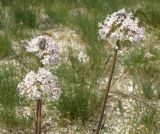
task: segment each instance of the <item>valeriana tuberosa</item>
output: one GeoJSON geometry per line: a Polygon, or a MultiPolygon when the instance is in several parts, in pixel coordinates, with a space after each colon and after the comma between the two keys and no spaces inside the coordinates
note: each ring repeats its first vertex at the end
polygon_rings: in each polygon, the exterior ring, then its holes
{"type": "Polygon", "coordinates": [[[55,100],[59,100],[57,99],[59,98],[61,91],[60,87],[59,89],[56,83],[57,80],[55,76],[53,76],[51,72],[48,71],[43,68],[39,68],[37,72],[31,71],[26,75],[22,82],[18,84],[18,88],[19,92],[20,95],[27,98],[31,100],[37,100],[42,99],[43,96],[46,96],[50,98],[50,100],[54,101],[55,100]]]}
{"type": "Polygon", "coordinates": [[[33,100],[37,102],[36,112],[35,129],[35,134],[41,134],[41,114],[42,104],[42,100],[44,97],[45,96],[51,100],[52,101],[58,100],[59,97],[61,92],[60,87],[59,89],[56,83],[56,77],[52,75],[53,74],[42,67],[45,65],[52,65],[56,63],[61,59],[59,55],[59,51],[58,47],[50,36],[45,35],[41,35],[31,39],[31,40],[26,47],[27,52],[33,53],[34,54],[39,57],[40,60],[42,64],[41,63],[41,68],[40,68],[36,71],[30,71],[25,77],[22,81],[22,82],[18,84],[18,88],[19,92],[20,95],[25,97],[31,100],[33,100]]]}
{"type": "Polygon", "coordinates": [[[35,126],[36,126],[35,130],[35,134],[41,134],[41,116],[42,102],[42,98],[44,98],[44,96],[48,97],[51,101],[55,101],[59,98],[61,93],[61,89],[58,86],[56,82],[57,81],[55,76],[53,76],[51,72],[48,71],[43,68],[39,68],[37,72],[31,71],[27,74],[23,80],[18,84],[18,88],[20,96],[25,97],[31,100],[37,101],[36,114],[35,126]]]}
{"type": "Polygon", "coordinates": [[[53,64],[57,63],[60,59],[58,46],[50,36],[45,35],[41,35],[36,37],[35,37],[30,40],[32,41],[29,41],[27,46],[26,47],[27,52],[34,53],[39,57],[43,65],[53,64]]]}
{"type": "Polygon", "coordinates": [[[134,17],[132,13],[131,12],[124,9],[122,9],[118,11],[113,13],[112,15],[107,16],[105,20],[101,23],[98,24],[99,30],[99,36],[101,39],[110,41],[110,42],[114,49],[114,54],[113,61],[110,74],[109,77],[108,83],[106,89],[104,98],[102,106],[99,120],[98,125],[96,132],[96,134],[99,134],[101,127],[104,114],[105,107],[107,99],[108,99],[108,95],[111,83],[114,70],[116,61],[117,53],[120,48],[124,46],[124,42],[129,42],[132,44],[141,42],[144,38],[144,28],[140,26],[138,18],[134,17]]]}
{"type": "MultiPolygon", "coordinates": [[[[112,15],[107,16],[103,22],[98,24],[99,30],[99,35],[101,39],[106,40],[111,40],[113,42],[118,40],[122,42],[127,41],[128,41],[132,43],[137,43],[141,42],[144,38],[144,28],[140,26],[139,21],[139,19],[133,16],[132,12],[128,11],[124,9],[122,9],[118,11],[113,13],[112,15]]],[[[115,44],[114,45],[115,47],[115,44]]]]}

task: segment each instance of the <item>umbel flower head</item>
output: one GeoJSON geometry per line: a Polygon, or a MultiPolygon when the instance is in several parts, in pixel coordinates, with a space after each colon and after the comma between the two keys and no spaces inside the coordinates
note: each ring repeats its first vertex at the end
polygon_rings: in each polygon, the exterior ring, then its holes
{"type": "Polygon", "coordinates": [[[59,51],[58,47],[50,36],[45,35],[41,35],[33,38],[32,38],[30,42],[28,42],[28,45],[26,47],[27,51],[33,53],[34,53],[40,58],[43,65],[52,64],[58,63],[56,62],[59,61],[60,57],[59,55],[59,51]]]}
{"type": "Polygon", "coordinates": [[[125,10],[126,9],[122,9],[118,11],[113,13],[112,15],[106,17],[106,18],[103,22],[98,24],[99,28],[99,35],[101,39],[108,40],[106,39],[117,41],[117,40],[122,41],[128,41],[137,43],[144,39],[144,30],[143,28],[139,26],[139,22],[138,18],[134,17],[132,13],[125,10]]]}
{"type": "Polygon", "coordinates": [[[45,95],[49,96],[51,100],[58,100],[59,97],[61,92],[61,89],[57,87],[56,81],[56,77],[52,75],[52,73],[48,71],[43,68],[39,68],[37,72],[31,71],[27,74],[21,83],[19,83],[17,87],[18,87],[19,93],[21,96],[29,98],[31,100],[36,100],[41,99],[43,95],[45,95]]]}

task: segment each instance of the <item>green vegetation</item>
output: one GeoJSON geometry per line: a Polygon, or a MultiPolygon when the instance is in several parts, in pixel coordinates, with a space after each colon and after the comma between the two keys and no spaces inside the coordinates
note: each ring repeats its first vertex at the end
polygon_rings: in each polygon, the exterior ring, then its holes
{"type": "Polygon", "coordinates": [[[5,68],[3,65],[0,70],[0,95],[1,93],[0,100],[0,120],[3,125],[5,125],[9,127],[15,127],[19,126],[24,127],[28,126],[29,127],[28,121],[25,119],[18,117],[20,116],[16,114],[16,107],[20,105],[19,100],[19,96],[17,90],[18,79],[19,79],[16,75],[15,68],[10,66],[11,67],[5,68]]]}
{"type": "Polygon", "coordinates": [[[7,124],[11,124],[10,123],[14,125],[15,121],[15,108],[18,103],[18,94],[16,89],[17,83],[15,79],[12,79],[12,78],[14,75],[14,70],[8,70],[4,69],[2,70],[1,68],[0,79],[0,94],[1,94],[0,98],[1,112],[0,110],[1,120],[2,120],[6,122],[7,124]]]}
{"type": "Polygon", "coordinates": [[[132,51],[125,55],[124,60],[124,65],[131,75],[137,84],[143,92],[145,97],[149,99],[151,99],[155,97],[159,98],[159,92],[160,92],[158,87],[159,87],[160,72],[159,67],[160,69],[159,62],[160,55],[159,50],[158,50],[149,46],[147,47],[142,47],[138,49],[132,51]]]}
{"type": "Polygon", "coordinates": [[[159,67],[160,69],[159,63],[160,55],[159,50],[155,49],[151,45],[143,47],[135,49],[137,50],[132,50],[132,52],[128,52],[123,58],[124,58],[124,66],[131,76],[137,87],[134,94],[138,94],[137,96],[139,97],[141,101],[140,102],[136,100],[137,105],[134,106],[136,113],[137,118],[133,122],[135,126],[131,131],[131,133],[136,133],[137,131],[141,131],[142,133],[146,133],[157,134],[160,132],[159,129],[158,124],[159,126],[158,120],[160,120],[159,111],[160,110],[155,108],[157,107],[160,97],[159,99],[160,85],[159,81],[160,79],[160,72],[159,67]],[[143,126],[142,129],[140,129],[140,126],[143,126]],[[141,92],[142,93],[144,94],[142,96],[141,92]]]}
{"type": "Polygon", "coordinates": [[[0,36],[0,59],[8,54],[10,47],[11,47],[11,43],[8,37],[3,35],[4,36],[0,36]]]}
{"type": "MultiPolygon", "coordinates": [[[[139,47],[131,48],[122,56],[120,56],[117,64],[121,64],[120,60],[123,60],[123,65],[124,69],[135,84],[135,88],[133,95],[141,99],[142,101],[136,101],[136,105],[132,107],[136,112],[132,127],[130,131],[131,134],[137,133],[146,134],[156,134],[160,133],[159,124],[160,116],[159,118],[158,104],[154,104],[160,100],[160,52],[156,45],[159,43],[160,17],[160,0],[140,0],[142,1],[134,0],[13,0],[0,0],[0,60],[9,60],[4,58],[7,56],[12,60],[10,48],[14,41],[23,47],[21,42],[18,40],[29,40],[29,38],[36,34],[40,34],[49,28],[54,28],[54,26],[61,26],[68,27],[76,31],[76,32],[86,44],[85,48],[85,52],[89,60],[85,63],[78,59],[78,54],[69,48],[68,61],[61,64],[53,73],[58,76],[59,82],[62,89],[62,94],[56,106],[60,112],[60,117],[67,118],[73,121],[81,120],[84,122],[92,118],[94,114],[99,112],[100,102],[103,95],[103,88],[99,92],[100,83],[98,81],[108,76],[108,71],[110,68],[110,57],[113,58],[109,48],[105,46],[109,43],[107,43],[100,41],[97,33],[98,29],[97,24],[109,14],[121,8],[127,8],[133,11],[135,15],[141,20],[142,25],[146,27],[146,32],[150,34],[150,39],[147,38],[148,42],[144,42],[143,46],[139,47]],[[45,21],[41,19],[41,15],[47,17],[45,21]],[[44,24],[43,28],[40,27],[44,24]],[[148,56],[147,53],[152,55],[148,56]]],[[[8,126],[19,126],[24,121],[15,116],[15,107],[21,105],[19,99],[16,88],[19,81],[26,70],[20,70],[19,75],[15,74],[17,68],[6,64],[5,67],[0,69],[0,120],[8,126]]],[[[25,54],[23,49],[18,52],[14,52],[23,57],[21,58],[24,60],[28,58],[33,56],[25,54]]],[[[23,61],[28,64],[34,63],[30,65],[25,66],[32,66],[32,68],[37,68],[37,62],[33,61],[23,61]]],[[[123,110],[120,101],[118,106],[123,110]]],[[[115,76],[119,73],[117,68],[115,76]]],[[[19,61],[15,54],[14,57],[19,61]]]]}
{"type": "MultiPolygon", "coordinates": [[[[70,52],[69,57],[69,63],[65,63],[60,66],[56,72],[58,77],[61,84],[62,90],[63,92],[61,96],[57,106],[60,111],[62,114],[62,116],[71,119],[71,120],[80,119],[83,121],[87,120],[93,115],[96,110],[98,105],[99,105],[99,101],[96,94],[97,94],[99,85],[98,80],[104,76],[105,68],[105,64],[106,63],[100,63],[96,61],[96,65],[92,59],[89,62],[85,63],[79,60],[77,56],[72,52],[70,52]],[[102,64],[103,64],[103,68],[102,65],[102,64]]],[[[99,57],[103,58],[102,55],[99,57]]]]}

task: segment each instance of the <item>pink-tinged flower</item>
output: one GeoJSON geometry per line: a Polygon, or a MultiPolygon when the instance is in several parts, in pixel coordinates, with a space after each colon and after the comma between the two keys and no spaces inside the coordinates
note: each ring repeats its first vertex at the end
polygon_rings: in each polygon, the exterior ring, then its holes
{"type": "Polygon", "coordinates": [[[58,100],[59,97],[61,93],[61,89],[59,88],[58,87],[56,83],[56,77],[52,75],[52,73],[48,71],[43,68],[39,68],[37,72],[31,71],[26,75],[22,82],[18,84],[17,89],[18,87],[19,93],[20,95],[28,98],[32,100],[36,100],[41,99],[43,95],[47,95],[50,99],[54,101],[54,100],[58,100]]]}
{"type": "Polygon", "coordinates": [[[26,45],[26,50],[29,52],[34,53],[40,58],[43,65],[54,64],[58,62],[60,60],[59,51],[57,44],[56,45],[52,38],[46,35],[41,35],[33,38],[32,38],[30,42],[29,41],[27,47],[26,45]]]}
{"type": "Polygon", "coordinates": [[[139,22],[138,18],[134,17],[132,13],[125,10],[126,9],[122,9],[118,11],[113,13],[112,15],[106,17],[106,18],[103,22],[98,24],[99,30],[99,34],[100,38],[105,40],[109,40],[118,41],[116,40],[123,41],[128,41],[132,42],[137,43],[143,40],[144,36],[144,28],[143,28],[139,26],[139,22]]]}

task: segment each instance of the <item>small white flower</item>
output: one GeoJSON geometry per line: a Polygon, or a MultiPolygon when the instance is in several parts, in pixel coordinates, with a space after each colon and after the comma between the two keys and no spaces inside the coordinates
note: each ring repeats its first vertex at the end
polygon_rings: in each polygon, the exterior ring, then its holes
{"type": "Polygon", "coordinates": [[[44,36],[45,35],[42,35],[32,38],[30,42],[29,41],[27,47],[26,45],[26,49],[28,52],[35,53],[40,59],[41,57],[41,61],[43,65],[49,64],[53,64],[58,63],[56,62],[60,60],[60,59],[58,46],[55,43],[52,38],[46,35],[44,36]]]}
{"type": "Polygon", "coordinates": [[[37,72],[37,73],[30,71],[26,76],[21,83],[19,83],[17,87],[21,96],[25,96],[32,100],[36,100],[41,99],[43,95],[46,95],[53,100],[58,100],[59,97],[61,92],[60,88],[57,87],[56,81],[56,77],[52,75],[52,73],[48,71],[43,68],[39,68],[37,72]]]}
{"type": "Polygon", "coordinates": [[[32,118],[32,112],[31,108],[27,106],[28,107],[16,107],[16,114],[17,116],[22,118],[22,117],[27,119],[27,120],[32,118]]]}
{"type": "Polygon", "coordinates": [[[28,107],[24,107],[23,110],[23,116],[26,118],[31,117],[31,109],[28,107]]]}
{"type": "Polygon", "coordinates": [[[89,58],[86,54],[86,52],[85,54],[82,50],[78,55],[79,62],[80,61],[84,63],[87,63],[89,60],[89,58]]]}
{"type": "Polygon", "coordinates": [[[145,59],[150,59],[154,57],[154,55],[149,52],[146,52],[144,56],[145,59]]]}
{"type": "Polygon", "coordinates": [[[113,14],[107,17],[106,18],[103,22],[98,24],[99,28],[99,34],[100,38],[105,40],[110,39],[111,39],[115,41],[119,40],[122,41],[126,41],[135,42],[137,43],[144,39],[144,34],[144,28],[143,28],[139,26],[139,22],[138,18],[134,17],[132,13],[130,12],[128,12],[124,9],[122,9],[118,11],[113,13],[113,14]]]}

